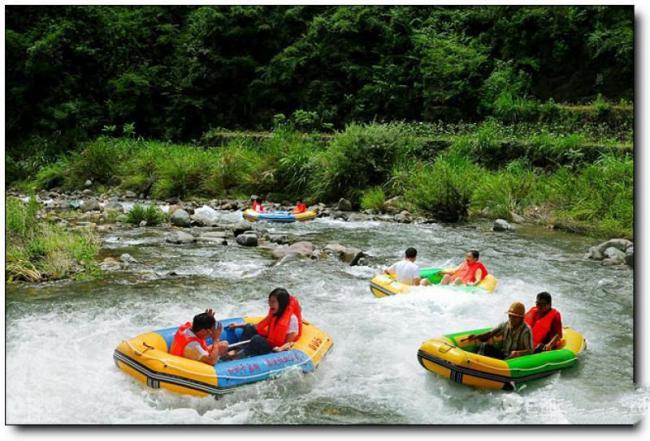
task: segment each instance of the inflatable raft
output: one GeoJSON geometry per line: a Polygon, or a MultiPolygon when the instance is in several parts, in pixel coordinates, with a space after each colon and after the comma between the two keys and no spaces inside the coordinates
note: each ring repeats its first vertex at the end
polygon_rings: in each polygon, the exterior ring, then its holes
{"type": "Polygon", "coordinates": [[[273,222],[288,223],[299,221],[307,221],[312,220],[317,217],[317,213],[314,211],[308,211],[301,213],[295,213],[288,211],[257,212],[251,209],[248,209],[243,211],[243,218],[250,222],[263,221],[273,222]]]}
{"type": "MultiPolygon", "coordinates": [[[[435,338],[424,342],[420,347],[417,354],[418,360],[424,368],[457,383],[479,388],[513,390],[519,384],[548,376],[560,370],[574,366],[577,362],[577,355],[586,349],[586,341],[580,333],[566,326],[563,330],[563,339],[559,349],[520,357],[507,360],[501,360],[476,354],[479,343],[475,341],[463,341],[466,336],[473,334],[478,334],[489,331],[491,328],[468,331],[445,335],[441,338],[435,338]]],[[[498,345],[501,339],[492,339],[492,344],[498,345]]]]}
{"type": "MultiPolygon", "coordinates": [[[[383,274],[374,277],[370,282],[370,289],[373,295],[377,297],[384,297],[399,294],[403,294],[408,292],[414,287],[399,282],[389,275],[383,274]]],[[[487,292],[491,293],[495,291],[497,283],[497,279],[489,273],[482,282],[477,286],[467,286],[445,285],[443,287],[450,290],[473,293],[487,292]]],[[[442,268],[425,268],[420,270],[420,277],[428,279],[434,285],[438,285],[443,277],[441,272],[442,268]]],[[[426,290],[428,287],[419,287],[419,289],[426,290]]]]}
{"type": "MultiPolygon", "coordinates": [[[[220,361],[215,366],[177,356],[168,353],[178,327],[164,329],[144,334],[120,343],[115,350],[113,356],[117,367],[141,382],[152,388],[162,388],[178,393],[202,396],[223,394],[238,387],[275,377],[290,369],[299,369],[306,373],[311,372],[316,368],[333,345],[329,335],[303,320],[302,336],[290,350],[236,360],[220,361]]],[[[258,323],[264,317],[246,317],[220,320],[224,327],[221,338],[226,339],[232,344],[239,341],[242,329],[228,330],[227,326],[232,323],[258,323]]]]}

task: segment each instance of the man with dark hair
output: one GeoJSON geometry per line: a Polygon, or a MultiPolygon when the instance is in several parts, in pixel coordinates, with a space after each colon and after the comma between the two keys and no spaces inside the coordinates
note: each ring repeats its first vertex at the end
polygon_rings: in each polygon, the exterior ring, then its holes
{"type": "Polygon", "coordinates": [[[399,282],[408,285],[419,285],[421,282],[419,269],[415,262],[417,255],[417,250],[410,246],[405,252],[405,257],[402,261],[397,262],[384,270],[384,273],[393,276],[399,282]]]}
{"type": "Polygon", "coordinates": [[[479,340],[481,343],[477,352],[478,354],[500,359],[508,359],[530,354],[533,352],[533,343],[531,330],[524,320],[525,307],[521,302],[516,302],[512,304],[507,312],[509,320],[502,323],[490,331],[477,335],[472,334],[465,338],[465,340],[479,340]],[[497,336],[503,336],[502,344],[500,348],[486,342],[490,339],[497,336]]]}
{"type": "Polygon", "coordinates": [[[174,337],[170,351],[171,354],[194,360],[200,361],[211,365],[215,365],[221,356],[228,352],[228,342],[219,340],[223,327],[221,323],[215,320],[213,310],[209,309],[203,313],[197,314],[193,319],[192,323],[188,322],[179,327],[174,337]],[[213,344],[209,346],[206,341],[211,336],[213,344]]]}
{"type": "Polygon", "coordinates": [[[450,285],[448,284],[475,286],[479,284],[488,274],[486,267],[479,260],[479,251],[475,250],[469,250],[465,256],[465,261],[457,267],[452,269],[445,269],[441,271],[444,276],[440,283],[442,285],[450,285]]]}
{"type": "Polygon", "coordinates": [[[531,308],[526,314],[525,320],[532,330],[533,336],[533,345],[535,352],[539,352],[552,350],[558,347],[562,339],[562,326],[561,315],[556,309],[552,308],[552,296],[547,292],[540,292],[536,297],[536,306],[531,308]]]}

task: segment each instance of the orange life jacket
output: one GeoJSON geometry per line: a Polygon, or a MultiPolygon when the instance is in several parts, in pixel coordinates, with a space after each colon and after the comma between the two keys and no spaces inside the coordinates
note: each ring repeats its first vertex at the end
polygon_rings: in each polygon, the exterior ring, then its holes
{"type": "Polygon", "coordinates": [[[303,203],[298,203],[294,209],[293,212],[296,213],[304,213],[306,210],[306,205],[303,203]]]}
{"type": "Polygon", "coordinates": [[[187,345],[192,342],[198,342],[205,351],[209,351],[209,348],[204,340],[196,336],[192,337],[187,335],[185,331],[191,328],[192,324],[190,322],[186,322],[184,325],[180,326],[175,335],[171,347],[170,354],[183,357],[184,350],[187,345]]]}
{"type": "Polygon", "coordinates": [[[281,317],[276,317],[269,311],[265,319],[260,322],[256,328],[258,334],[266,338],[266,339],[272,347],[281,346],[285,344],[291,316],[295,315],[299,324],[298,334],[295,340],[298,340],[302,332],[302,325],[301,308],[299,303],[295,297],[290,296],[289,303],[281,317]]]}
{"type": "Polygon", "coordinates": [[[482,272],[481,278],[481,282],[488,274],[486,267],[479,261],[472,263],[465,263],[464,267],[460,269],[455,273],[454,272],[455,279],[460,279],[464,284],[470,283],[474,283],[476,280],[476,272],[479,268],[482,272]]]}
{"type": "Polygon", "coordinates": [[[257,212],[263,212],[265,211],[263,206],[262,205],[262,204],[257,201],[253,201],[252,204],[252,209],[257,212]]]}
{"type": "MultiPolygon", "coordinates": [[[[525,322],[530,326],[533,337],[533,347],[536,348],[539,344],[543,344],[547,339],[549,332],[551,332],[553,324],[555,320],[561,321],[560,313],[555,309],[551,308],[542,318],[538,316],[538,307],[533,307],[525,314],[525,322]]],[[[558,332],[560,340],[562,337],[561,326],[560,325],[558,332]]]]}

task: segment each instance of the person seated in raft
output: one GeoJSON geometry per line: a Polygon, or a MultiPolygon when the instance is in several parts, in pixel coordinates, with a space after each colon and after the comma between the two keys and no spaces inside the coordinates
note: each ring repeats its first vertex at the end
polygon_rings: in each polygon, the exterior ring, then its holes
{"type": "Polygon", "coordinates": [[[404,259],[392,265],[384,270],[384,273],[392,276],[399,282],[408,285],[428,285],[431,283],[426,279],[421,279],[420,277],[419,268],[415,261],[417,257],[417,250],[412,247],[406,248],[404,259]]]}
{"type": "Polygon", "coordinates": [[[473,286],[478,285],[488,274],[486,267],[479,260],[479,251],[475,250],[469,250],[466,254],[464,262],[454,269],[442,270],[441,272],[445,275],[439,285],[450,285],[448,284],[473,286]]]}
{"type": "Polygon", "coordinates": [[[298,214],[303,213],[307,211],[307,207],[306,206],[302,201],[303,200],[299,199],[295,207],[292,211],[294,214],[298,214]]]}
{"type": "Polygon", "coordinates": [[[533,339],[531,330],[524,320],[525,307],[522,303],[516,302],[512,304],[507,312],[509,319],[490,331],[477,335],[473,334],[468,336],[463,340],[478,340],[482,342],[479,347],[477,352],[478,354],[499,359],[509,359],[527,355],[533,353],[533,339]],[[494,336],[503,336],[503,340],[501,349],[485,342],[494,336]]]}
{"type": "Polygon", "coordinates": [[[207,364],[215,365],[221,356],[227,353],[228,349],[228,341],[219,341],[223,327],[221,323],[216,321],[213,310],[209,309],[205,312],[194,316],[192,323],[188,322],[179,327],[172,342],[170,354],[194,360],[200,361],[207,364]],[[206,342],[207,337],[212,337],[213,344],[209,346],[206,342]]]}
{"type": "Polygon", "coordinates": [[[555,349],[561,343],[562,337],[562,326],[561,315],[556,309],[552,308],[552,296],[547,292],[540,292],[536,297],[536,306],[531,308],[525,315],[525,321],[532,330],[534,352],[536,353],[555,349]]]}
{"type": "Polygon", "coordinates": [[[265,212],[265,210],[261,203],[260,204],[259,197],[256,195],[252,195],[251,198],[251,209],[256,212],[261,213],[261,212],[265,212]]]}
{"type": "Polygon", "coordinates": [[[229,357],[241,358],[288,350],[300,337],[302,330],[302,323],[301,308],[297,299],[289,294],[285,288],[276,288],[268,296],[269,311],[266,317],[256,325],[248,324],[230,324],[229,329],[244,328],[241,340],[251,340],[239,354],[234,351],[228,353],[229,357]]]}

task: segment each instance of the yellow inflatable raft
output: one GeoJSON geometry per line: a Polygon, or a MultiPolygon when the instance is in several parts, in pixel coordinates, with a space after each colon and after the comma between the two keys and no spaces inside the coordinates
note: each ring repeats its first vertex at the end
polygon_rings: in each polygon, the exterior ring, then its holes
{"type": "MultiPolygon", "coordinates": [[[[198,396],[219,395],[238,387],[275,377],[289,369],[300,369],[304,372],[311,372],[316,368],[333,345],[331,336],[307,322],[303,321],[302,335],[290,350],[236,360],[220,361],[215,366],[169,354],[168,352],[178,327],[165,329],[141,335],[120,343],[114,351],[114,360],[117,367],[136,379],[152,388],[162,388],[178,393],[198,396]]],[[[245,317],[220,320],[224,328],[221,338],[233,343],[239,342],[242,329],[231,330],[226,327],[231,323],[258,323],[263,317],[245,317]]]]}
{"type": "MultiPolygon", "coordinates": [[[[426,268],[420,270],[420,277],[429,279],[432,284],[446,289],[463,292],[476,293],[484,292],[491,293],[495,291],[497,284],[497,279],[489,273],[480,284],[476,286],[439,285],[441,278],[440,268],[426,268]]],[[[373,295],[377,297],[383,297],[407,293],[414,287],[399,282],[389,275],[382,274],[374,277],[370,282],[370,289],[373,295]]],[[[426,290],[428,287],[419,287],[418,289],[426,290]]]]}
{"type": "MultiPolygon", "coordinates": [[[[566,326],[563,330],[563,340],[559,349],[506,360],[501,360],[481,355],[475,353],[478,347],[477,342],[464,340],[468,335],[481,333],[491,330],[488,328],[461,332],[425,341],[419,349],[417,354],[418,360],[424,368],[441,376],[457,383],[480,388],[513,390],[520,384],[550,375],[560,370],[574,366],[577,362],[577,355],[586,349],[586,341],[580,333],[566,326]]],[[[499,344],[501,339],[493,339],[492,344],[499,344]]]]}
{"type": "Polygon", "coordinates": [[[249,222],[264,221],[282,223],[290,223],[298,221],[307,221],[312,220],[317,217],[317,213],[314,211],[308,211],[301,213],[294,213],[290,211],[282,211],[258,212],[251,209],[243,210],[242,216],[249,222]]]}

